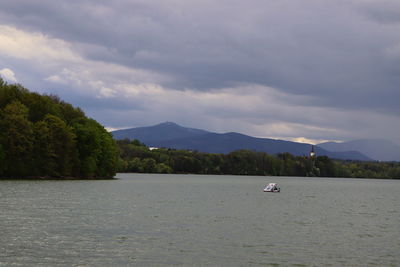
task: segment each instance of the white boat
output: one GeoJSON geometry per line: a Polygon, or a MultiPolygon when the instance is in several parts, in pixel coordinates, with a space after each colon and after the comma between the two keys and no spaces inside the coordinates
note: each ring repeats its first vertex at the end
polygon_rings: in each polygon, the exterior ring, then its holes
{"type": "Polygon", "coordinates": [[[280,192],[280,188],[278,187],[277,183],[269,183],[264,189],[263,191],[266,192],[280,192]]]}

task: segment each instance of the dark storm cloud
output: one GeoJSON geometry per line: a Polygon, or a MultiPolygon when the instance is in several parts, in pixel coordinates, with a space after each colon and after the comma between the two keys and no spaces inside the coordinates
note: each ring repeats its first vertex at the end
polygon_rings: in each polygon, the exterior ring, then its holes
{"type": "MultiPolygon", "coordinates": [[[[51,38],[61,39],[73,45],[74,49],[85,59],[119,65],[161,74],[171,78],[158,79],[153,82],[177,95],[172,89],[214,93],[219,90],[228,90],[240,84],[255,84],[280,91],[285,99],[282,103],[291,106],[311,107],[324,108],[356,112],[366,110],[397,117],[400,111],[397,99],[400,99],[400,7],[398,1],[340,0],[301,0],[297,1],[287,0],[274,1],[256,0],[187,1],[129,0],[104,1],[94,0],[64,1],[0,0],[0,24],[11,25],[29,32],[40,32],[51,38]]],[[[99,98],[85,101],[72,90],[64,89],[65,95],[89,107],[89,103],[112,109],[114,105],[128,109],[129,101],[121,98],[116,88],[110,88],[114,81],[129,80],[128,75],[115,73],[108,76],[102,72],[101,76],[91,73],[88,77],[104,87],[103,96],[115,96],[112,103],[99,98]]],[[[302,119],[282,110],[273,114],[276,118],[293,123],[297,120],[327,128],[327,124],[317,118],[318,114],[310,113],[308,117],[302,119]]],[[[265,110],[258,110],[243,117],[256,116],[260,118],[265,110]]],[[[234,113],[231,109],[224,110],[214,110],[221,115],[234,113]]],[[[49,72],[48,78],[54,81],[62,78],[49,72]]],[[[131,104],[144,107],[144,102],[137,101],[131,104]]],[[[341,128],[351,128],[351,122],[341,128]]]]}
{"type": "Polygon", "coordinates": [[[202,2],[202,4],[184,1],[64,1],[7,1],[2,7],[5,19],[20,26],[43,31],[55,37],[86,44],[81,46],[83,51],[90,58],[116,62],[130,66],[157,70],[177,77],[175,83],[167,86],[178,88],[188,87],[201,90],[226,86],[233,82],[252,82],[280,88],[291,93],[321,96],[320,105],[360,106],[364,105],[399,112],[399,106],[392,102],[393,94],[398,95],[397,87],[400,81],[398,55],[385,55],[385,51],[399,45],[400,38],[393,38],[394,31],[400,28],[383,28],[372,21],[364,21],[362,16],[372,16],[380,20],[396,20],[398,12],[376,5],[366,4],[361,10],[359,1],[351,1],[347,4],[342,1],[278,1],[254,1],[248,2],[236,1],[202,2]],[[379,94],[382,103],[374,101],[379,94]]]}

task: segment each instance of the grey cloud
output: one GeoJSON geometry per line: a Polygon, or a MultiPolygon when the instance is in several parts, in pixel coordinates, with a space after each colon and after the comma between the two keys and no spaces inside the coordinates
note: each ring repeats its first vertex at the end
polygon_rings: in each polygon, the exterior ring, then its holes
{"type": "Polygon", "coordinates": [[[400,3],[395,0],[384,0],[380,1],[371,1],[364,4],[360,6],[360,11],[364,14],[371,19],[384,24],[395,24],[400,23],[400,3]]]}
{"type": "MultiPolygon", "coordinates": [[[[274,87],[288,95],[305,96],[285,101],[291,105],[349,110],[353,112],[369,110],[397,117],[400,113],[400,92],[399,88],[400,80],[400,17],[398,1],[329,0],[325,1],[310,0],[250,1],[229,0],[215,1],[169,1],[129,0],[101,1],[96,0],[62,1],[0,0],[0,23],[11,24],[26,30],[42,32],[52,37],[62,39],[72,43],[84,57],[94,60],[117,63],[130,67],[151,70],[174,78],[158,81],[165,88],[184,90],[212,91],[243,83],[257,84],[274,87]]],[[[93,100],[85,99],[75,102],[91,108],[95,106],[114,108],[107,100],[93,100]]],[[[283,109],[274,114],[277,121],[281,118],[293,122],[300,119],[291,113],[286,115],[283,109]]],[[[119,106],[128,109],[130,104],[118,99],[119,106]]],[[[316,119],[311,118],[306,122],[319,125],[316,119]]],[[[255,112],[246,116],[263,116],[255,112]]],[[[145,104],[138,101],[133,104],[140,106],[145,104]]]]}
{"type": "MultiPolygon", "coordinates": [[[[233,82],[254,82],[279,88],[295,94],[316,95],[322,98],[321,105],[335,105],[338,101],[344,107],[359,106],[355,100],[365,98],[370,99],[376,97],[377,88],[385,95],[397,94],[399,78],[387,77],[387,68],[396,73],[400,62],[394,62],[382,56],[383,51],[399,39],[393,40],[393,29],[383,29],[372,22],[365,22],[358,16],[357,9],[352,10],[354,1],[344,4],[327,1],[322,4],[317,1],[283,1],[279,3],[271,1],[254,1],[245,4],[239,1],[204,2],[204,4],[175,1],[166,3],[161,1],[132,1],[100,2],[96,1],[66,2],[43,1],[34,3],[30,1],[6,1],[3,11],[13,23],[47,32],[56,37],[89,45],[81,50],[93,59],[112,61],[130,66],[157,70],[177,77],[175,83],[165,85],[171,87],[205,90],[225,86],[233,82]]],[[[390,103],[390,98],[385,98],[385,109],[399,111],[397,106],[390,103]]],[[[372,108],[380,107],[376,102],[365,103],[372,108]]],[[[369,11],[381,12],[379,6],[375,9],[368,5],[369,11]]]]}

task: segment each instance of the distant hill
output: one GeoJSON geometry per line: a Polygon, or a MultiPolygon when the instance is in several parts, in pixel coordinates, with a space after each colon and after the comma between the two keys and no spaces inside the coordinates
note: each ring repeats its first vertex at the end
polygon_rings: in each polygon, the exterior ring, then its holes
{"type": "Polygon", "coordinates": [[[192,137],[209,133],[204,130],[182,127],[175,123],[171,122],[165,122],[154,126],[133,128],[113,131],[112,134],[114,138],[119,140],[122,139],[137,139],[146,144],[148,144],[152,142],[169,140],[173,139],[184,138],[192,137]]]}
{"type": "MultiPolygon", "coordinates": [[[[209,133],[192,137],[175,139],[163,141],[154,141],[149,143],[149,145],[157,147],[166,147],[178,149],[187,149],[210,153],[228,153],[236,150],[245,149],[255,151],[265,152],[269,154],[275,154],[287,152],[297,156],[309,155],[309,153],[312,145],[308,144],[286,141],[264,138],[257,138],[233,132],[221,134],[215,133],[209,133]]],[[[315,147],[316,154],[321,156],[324,155],[331,158],[342,159],[365,160],[369,160],[371,159],[355,151],[337,152],[331,152],[319,147],[315,147]]]]}
{"type": "Polygon", "coordinates": [[[356,140],[342,143],[330,142],[318,144],[318,146],[327,150],[335,152],[342,152],[348,150],[353,150],[358,151],[372,159],[382,161],[400,161],[400,146],[394,143],[387,140],[377,139],[359,139],[361,140],[356,140]]]}
{"type": "MultiPolygon", "coordinates": [[[[273,154],[288,152],[289,153],[300,156],[309,154],[311,148],[310,144],[299,143],[287,141],[264,138],[257,138],[233,132],[220,134],[197,129],[183,127],[170,122],[148,127],[143,127],[121,130],[112,132],[115,139],[137,139],[149,146],[191,150],[210,153],[227,153],[241,149],[245,149],[273,154]]],[[[371,159],[356,151],[347,151],[331,152],[319,147],[315,148],[317,155],[325,155],[331,158],[361,160],[369,160],[371,159]]]]}

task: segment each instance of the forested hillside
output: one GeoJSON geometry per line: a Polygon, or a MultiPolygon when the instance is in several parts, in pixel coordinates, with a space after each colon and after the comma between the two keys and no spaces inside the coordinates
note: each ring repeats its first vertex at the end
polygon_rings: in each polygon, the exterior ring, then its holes
{"type": "Polygon", "coordinates": [[[275,155],[270,155],[264,152],[258,152],[247,150],[239,150],[227,154],[209,153],[204,153],[193,151],[182,150],[160,149],[151,150],[146,146],[137,140],[130,141],[126,139],[117,141],[121,154],[120,172],[164,173],[220,174],[243,175],[297,176],[341,177],[366,178],[375,178],[400,179],[400,163],[396,162],[381,162],[349,161],[333,160],[325,156],[320,156],[313,158],[302,156],[294,156],[288,153],[282,153],[275,155]]]}
{"type": "Polygon", "coordinates": [[[112,178],[115,174],[118,161],[118,150],[112,136],[96,121],[85,116],[83,111],[61,100],[55,95],[41,95],[27,90],[20,85],[7,84],[0,77],[0,177],[28,178],[32,177],[73,178],[112,178]]]}

